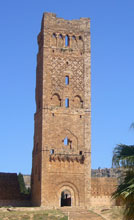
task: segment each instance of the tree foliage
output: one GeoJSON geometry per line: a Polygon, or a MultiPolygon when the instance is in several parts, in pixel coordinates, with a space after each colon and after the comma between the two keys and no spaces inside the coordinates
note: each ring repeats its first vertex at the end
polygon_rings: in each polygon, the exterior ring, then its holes
{"type": "Polygon", "coordinates": [[[112,197],[120,199],[125,206],[124,219],[129,220],[134,220],[134,145],[129,145],[119,144],[121,145],[117,145],[114,150],[113,155],[112,163],[114,167],[125,167],[126,169],[125,174],[124,172],[124,177],[121,182],[118,186],[112,197]]]}
{"type": "Polygon", "coordinates": [[[113,153],[113,157],[112,162],[113,166],[118,167],[122,166],[126,168],[133,168],[134,170],[134,145],[128,145],[120,144],[116,146],[113,153]]]}
{"type": "Polygon", "coordinates": [[[26,188],[23,176],[21,173],[19,173],[18,178],[20,188],[20,192],[24,194],[28,194],[26,195],[30,194],[30,188],[26,188]]]}

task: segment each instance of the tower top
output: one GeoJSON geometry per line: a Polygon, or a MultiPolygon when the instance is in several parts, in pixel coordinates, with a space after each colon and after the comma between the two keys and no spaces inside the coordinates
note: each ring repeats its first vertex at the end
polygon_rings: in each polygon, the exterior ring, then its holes
{"type": "MultiPolygon", "coordinates": [[[[48,17],[52,17],[60,19],[64,19],[62,18],[58,18],[56,13],[49,12],[45,12],[44,11],[43,16],[48,17]]],[[[84,17],[79,18],[81,19],[77,19],[67,20],[68,21],[72,21],[85,20],[90,20],[90,18],[84,17]]]]}
{"type": "Polygon", "coordinates": [[[64,30],[64,29],[68,28],[67,29],[71,31],[73,29],[74,31],[74,26],[76,30],[81,31],[85,31],[83,32],[87,31],[86,32],[90,30],[90,19],[88,18],[83,18],[83,17],[79,19],[67,20],[62,18],[56,17],[58,16],[54,13],[46,12],[43,13],[42,24],[41,29],[45,27],[45,28],[49,28],[50,30],[50,28],[55,29],[55,25],[59,30],[59,28],[64,30]]]}

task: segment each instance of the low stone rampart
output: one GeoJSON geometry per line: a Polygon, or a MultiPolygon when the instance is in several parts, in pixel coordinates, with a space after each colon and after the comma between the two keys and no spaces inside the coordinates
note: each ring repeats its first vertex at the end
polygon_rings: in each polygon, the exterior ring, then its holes
{"type": "Polygon", "coordinates": [[[20,188],[17,175],[16,173],[0,173],[0,206],[29,206],[31,205],[30,198],[28,196],[21,193],[20,192],[20,188]]]}
{"type": "Polygon", "coordinates": [[[115,190],[118,184],[117,179],[118,178],[114,178],[108,177],[109,178],[103,177],[92,177],[91,180],[91,202],[92,206],[101,206],[106,205],[108,206],[115,205],[116,201],[112,199],[111,198],[112,194],[115,190]]]}

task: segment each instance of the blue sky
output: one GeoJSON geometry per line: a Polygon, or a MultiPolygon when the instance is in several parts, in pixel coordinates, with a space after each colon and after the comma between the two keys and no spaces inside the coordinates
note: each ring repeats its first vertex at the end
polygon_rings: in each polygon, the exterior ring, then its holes
{"type": "Polygon", "coordinates": [[[58,17],[62,17],[65,19],[78,19],[81,17],[90,17],[91,21],[91,61],[92,83],[92,168],[105,167],[111,167],[111,161],[113,148],[119,143],[134,144],[134,131],[129,131],[129,126],[134,120],[134,107],[133,103],[134,97],[134,27],[134,0],[82,0],[84,1],[72,0],[65,1],[57,0],[1,0],[0,3],[0,101],[0,172],[21,172],[25,174],[30,174],[31,170],[34,127],[35,97],[35,83],[36,65],[37,43],[37,35],[40,30],[42,15],[44,11],[56,13],[58,17]]]}

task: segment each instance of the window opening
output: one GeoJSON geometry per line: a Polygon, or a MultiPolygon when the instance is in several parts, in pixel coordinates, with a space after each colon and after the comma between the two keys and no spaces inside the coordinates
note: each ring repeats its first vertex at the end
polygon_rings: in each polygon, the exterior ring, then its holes
{"type": "Polygon", "coordinates": [[[69,36],[67,34],[65,37],[65,45],[66,47],[69,46],[69,36]]]}
{"type": "Polygon", "coordinates": [[[65,100],[65,107],[68,108],[69,106],[69,99],[67,97],[65,100]]]}
{"type": "Polygon", "coordinates": [[[82,155],[82,151],[80,151],[79,154],[82,155]]]}
{"type": "Polygon", "coordinates": [[[68,140],[67,136],[64,140],[64,145],[67,146],[68,144],[68,140]]]}
{"type": "Polygon", "coordinates": [[[56,34],[54,32],[52,36],[54,38],[56,38],[56,34]]]}
{"type": "Polygon", "coordinates": [[[65,76],[65,84],[68,85],[69,85],[69,76],[65,76]]]}
{"type": "Polygon", "coordinates": [[[60,34],[59,37],[61,39],[63,39],[62,34],[60,34]]]}
{"type": "Polygon", "coordinates": [[[72,149],[72,141],[70,141],[70,149],[72,149]]]}
{"type": "Polygon", "coordinates": [[[71,37],[73,38],[71,39],[76,40],[76,37],[74,36],[71,37]]]}
{"type": "Polygon", "coordinates": [[[82,40],[82,38],[83,37],[79,36],[79,40],[82,40]]]}
{"type": "Polygon", "coordinates": [[[54,154],[54,149],[51,149],[50,152],[51,155],[54,154]]]}

